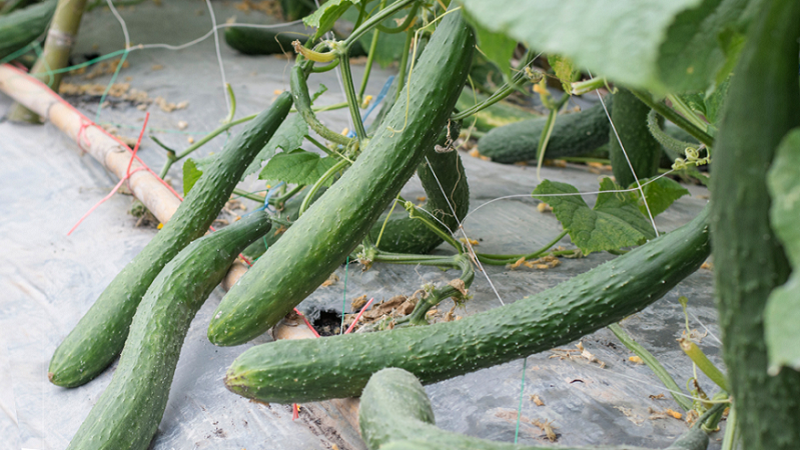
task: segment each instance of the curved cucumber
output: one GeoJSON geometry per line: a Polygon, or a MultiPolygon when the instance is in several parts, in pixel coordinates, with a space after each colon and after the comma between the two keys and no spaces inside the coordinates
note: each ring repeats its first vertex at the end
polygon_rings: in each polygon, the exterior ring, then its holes
{"type": "MultiPolygon", "coordinates": [[[[580,112],[560,115],[557,119],[546,150],[547,159],[569,156],[575,156],[588,153],[608,142],[610,128],[608,118],[600,103],[580,112]]],[[[537,119],[525,120],[496,128],[490,131],[478,141],[478,149],[481,154],[489,157],[496,162],[509,164],[517,162],[536,160],[537,146],[546,122],[546,117],[537,119]]],[[[611,103],[607,98],[606,105],[612,113],[611,103]]]]}
{"type": "Polygon", "coordinates": [[[259,211],[250,216],[205,237],[196,240],[183,249],[158,275],[147,291],[133,319],[130,329],[130,334],[111,382],[105,390],[71,441],[68,450],[131,449],[147,449],[156,432],[167,404],[170,388],[185,336],[195,315],[213,290],[225,276],[229,267],[242,249],[270,229],[271,224],[267,212],[259,211]]]}
{"type": "Polygon", "coordinates": [[[267,402],[288,403],[358,396],[372,374],[383,368],[396,367],[408,370],[428,384],[499,364],[565,344],[641,310],[661,297],[700,266],[710,252],[706,222],[708,210],[707,206],[693,221],[630,252],[541,293],[518,300],[514,303],[456,321],[375,333],[343,335],[321,339],[263,344],[247,350],[234,361],[227,373],[225,382],[229,389],[244,396],[267,402]]]}
{"type": "Polygon", "coordinates": [[[280,54],[286,52],[293,52],[292,42],[298,40],[304,44],[307,38],[296,33],[278,32],[269,29],[241,26],[243,27],[227,27],[224,33],[224,37],[227,44],[234,49],[242,53],[249,55],[261,55],[280,54]]]}
{"type": "Polygon", "coordinates": [[[620,87],[613,96],[614,109],[610,112],[616,133],[612,128],[609,133],[609,155],[616,182],[623,186],[629,186],[638,179],[647,178],[657,175],[662,152],[661,144],[654,138],[649,129],[647,119],[650,108],[628,90],[620,87]],[[632,165],[636,178],[631,172],[632,165]],[[623,147],[627,156],[623,152],[623,147]]]}
{"type": "Polygon", "coordinates": [[[170,220],[147,245],[114,279],[56,350],[50,362],[48,377],[54,384],[65,387],[75,387],[90,381],[106,368],[120,353],[124,345],[132,318],[144,294],[163,267],[191,242],[204,234],[223,207],[248,164],[264,146],[287,115],[292,103],[291,95],[283,93],[270,108],[248,123],[245,129],[231,139],[210,168],[204,172],[170,220]]]}
{"type": "Polygon", "coordinates": [[[268,257],[260,259],[225,296],[214,314],[208,330],[209,340],[218,345],[236,345],[244,343],[268,330],[322,283],[329,275],[361,242],[385,208],[411,176],[431,143],[445,126],[465,81],[474,45],[474,36],[458,11],[445,15],[416,65],[411,78],[408,102],[405,89],[381,127],[349,170],[316,202],[300,218],[267,253],[268,257]]]}
{"type": "Polygon", "coordinates": [[[4,58],[9,55],[21,49],[42,35],[50,23],[52,17],[56,8],[57,0],[47,0],[45,2],[23,8],[12,12],[6,15],[0,15],[0,59],[4,58]]]}
{"type": "MultiPolygon", "coordinates": [[[[465,171],[457,150],[441,153],[432,148],[426,153],[426,159],[416,168],[428,201],[422,207],[443,223],[447,232],[455,230],[458,224],[466,215],[469,209],[469,189],[465,171]],[[455,218],[452,212],[451,204],[456,213],[455,218]]],[[[441,244],[442,239],[419,220],[410,217],[402,210],[389,217],[378,247],[384,252],[422,254],[428,253],[441,244]]],[[[369,232],[372,242],[376,242],[386,217],[382,215],[369,232]]],[[[436,144],[446,146],[447,136],[445,132],[436,144]]],[[[458,136],[458,129],[451,129],[450,137],[458,136]]]]}
{"type": "Polygon", "coordinates": [[[800,441],[800,372],[785,369],[775,376],[767,375],[768,360],[764,332],[764,308],[768,297],[775,287],[784,283],[791,270],[783,250],[770,225],[769,214],[771,200],[767,188],[766,177],[779,143],[789,130],[800,125],[800,92],[797,79],[800,26],[800,2],[793,0],[769,0],[763,2],[749,30],[746,42],[733,73],[712,155],[713,173],[711,180],[715,278],[720,323],[723,333],[723,350],[744,448],[751,450],[782,450],[797,449],[800,441]]]}
{"type": "MultiPolygon", "coordinates": [[[[362,436],[370,450],[434,450],[438,449],[459,450],[552,450],[556,448],[560,450],[646,450],[638,447],[624,445],[618,446],[592,446],[580,447],[526,446],[499,442],[495,442],[445,431],[436,427],[430,401],[422,385],[416,377],[406,370],[395,368],[387,368],[376,373],[371,377],[362,394],[359,411],[359,424],[362,436]]],[[[666,450],[706,450],[708,443],[708,435],[697,427],[691,429],[666,450]]]]}

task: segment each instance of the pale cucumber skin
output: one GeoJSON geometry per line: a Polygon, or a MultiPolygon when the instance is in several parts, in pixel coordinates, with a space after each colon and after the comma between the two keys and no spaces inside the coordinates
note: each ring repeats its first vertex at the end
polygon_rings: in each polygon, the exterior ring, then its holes
{"type": "Polygon", "coordinates": [[[358,396],[373,373],[388,367],[397,367],[410,371],[426,385],[513,360],[565,344],[613,323],[650,305],[699,267],[710,253],[707,225],[708,206],[694,220],[680,228],[546,291],[519,300],[512,304],[452,322],[398,329],[375,333],[353,334],[317,339],[263,344],[247,350],[233,362],[227,373],[225,382],[229,389],[243,396],[266,402],[286,403],[303,402],[358,396]]]}
{"type": "Polygon", "coordinates": [[[747,40],[734,70],[712,153],[713,175],[711,179],[712,207],[711,226],[714,243],[714,273],[724,358],[736,408],[738,428],[741,432],[743,448],[750,450],[795,450],[800,448],[800,372],[786,368],[773,377],[767,373],[768,361],[764,330],[764,310],[769,293],[785,282],[791,270],[781,245],[770,226],[769,214],[771,201],[766,182],[767,172],[779,143],[791,129],[800,125],[800,90],[797,77],[799,47],[796,39],[800,32],[800,3],[795,0],[765,0],[748,31],[747,40]]]}
{"type": "MultiPolygon", "coordinates": [[[[613,446],[590,446],[578,447],[517,445],[509,443],[495,442],[445,431],[436,427],[431,405],[423,386],[413,374],[405,370],[396,368],[388,368],[379,371],[372,376],[363,391],[359,411],[359,423],[361,434],[370,450],[437,450],[441,449],[456,450],[647,450],[639,447],[625,445],[613,446]]],[[[699,429],[691,429],[666,450],[706,450],[709,439],[705,432],[699,429]]]]}
{"type": "Polygon", "coordinates": [[[169,221],[144,248],[113,280],[56,350],[50,362],[48,377],[52,383],[64,387],[77,387],[93,379],[114,361],[123,348],[131,321],[144,294],[163,267],[191,242],[206,233],[226,202],[248,164],[264,146],[286,117],[292,105],[291,96],[286,92],[277,98],[271,107],[252,120],[226,144],[215,164],[202,175],[169,221]]]}
{"type": "Polygon", "coordinates": [[[214,288],[221,282],[235,258],[248,244],[263,235],[270,229],[271,224],[267,212],[257,211],[246,218],[189,244],[160,272],[146,293],[132,321],[129,336],[111,381],[69,444],[68,450],[131,449],[147,449],[156,432],[167,404],[170,388],[185,336],[194,317],[214,288]]]}
{"type": "Polygon", "coordinates": [[[213,316],[208,331],[209,340],[216,345],[227,346],[243,344],[268,330],[319,286],[361,242],[377,219],[411,176],[428,148],[446,124],[466,79],[474,46],[474,35],[457,11],[445,16],[415,66],[411,79],[408,110],[405,90],[364,151],[338,181],[295,222],[278,242],[270,248],[225,296],[213,316]]]}

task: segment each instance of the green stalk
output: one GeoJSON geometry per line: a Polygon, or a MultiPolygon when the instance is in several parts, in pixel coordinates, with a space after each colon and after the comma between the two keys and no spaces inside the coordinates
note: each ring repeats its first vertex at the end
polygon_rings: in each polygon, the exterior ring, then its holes
{"type": "Polygon", "coordinates": [[[644,103],[668,120],[684,130],[704,144],[708,147],[713,147],[714,142],[714,138],[709,135],[704,131],[696,127],[689,121],[672,109],[668,107],[662,102],[655,101],[649,93],[640,91],[633,89],[629,90],[644,103]]]}
{"type": "Polygon", "coordinates": [[[353,126],[359,141],[363,143],[367,138],[367,134],[363,124],[359,109],[359,103],[354,88],[349,59],[346,53],[339,55],[340,62],[339,66],[341,71],[342,79],[347,100],[351,116],[353,122],[353,126]]]}
{"type": "Polygon", "coordinates": [[[575,82],[571,83],[571,95],[582,95],[587,93],[607,86],[607,80],[603,77],[596,77],[588,80],[575,82]]]}
{"type": "MultiPolygon", "coordinates": [[[[537,145],[537,163],[536,176],[540,181],[540,170],[543,163],[545,152],[554,128],[559,109],[554,108],[550,108],[548,116],[537,145]]],[[[566,94],[565,97],[569,97],[566,94]]]]}
{"type": "Polygon", "coordinates": [[[697,115],[678,95],[668,94],[667,98],[672,104],[674,109],[676,110],[681,114],[690,122],[699,129],[708,132],[708,124],[699,117],[697,115]]]}
{"type": "Polygon", "coordinates": [[[692,401],[689,398],[678,395],[677,392],[682,392],[681,389],[659,361],[647,350],[637,342],[617,323],[607,326],[624,345],[642,359],[645,363],[661,381],[667,389],[669,389],[674,400],[683,410],[688,411],[693,409],[692,401]]]}
{"type": "Polygon", "coordinates": [[[315,197],[317,192],[335,173],[349,165],[349,161],[345,159],[341,159],[333,166],[324,173],[313,185],[301,204],[299,211],[298,216],[302,215],[308,208],[315,197]]]}
{"type": "Polygon", "coordinates": [[[680,347],[701,370],[707,376],[725,392],[730,392],[730,387],[726,377],[707,357],[704,353],[695,343],[688,339],[683,338],[679,340],[680,347]]]}
{"type": "Polygon", "coordinates": [[[377,24],[377,30],[387,34],[396,34],[407,30],[412,24],[416,17],[417,12],[418,10],[419,4],[418,2],[413,4],[410,10],[403,23],[402,23],[396,27],[387,27],[381,24],[377,24]]]}
{"type": "MultiPolygon", "coordinates": [[[[477,253],[476,255],[481,263],[492,265],[501,265],[512,264],[524,257],[526,260],[539,257],[544,254],[564,237],[569,233],[565,230],[555,238],[540,249],[530,254],[508,255],[496,255],[477,253]]],[[[568,253],[573,253],[571,249],[568,253]]]]}
{"type": "Polygon", "coordinates": [[[331,130],[325,126],[318,120],[311,107],[311,101],[306,80],[306,73],[304,69],[300,64],[302,63],[298,57],[298,62],[292,69],[290,77],[290,84],[295,106],[298,112],[309,126],[313,130],[322,137],[327,140],[348,147],[353,141],[353,140],[331,130]]]}
{"type": "Polygon", "coordinates": [[[233,194],[258,202],[262,204],[264,203],[264,197],[260,196],[239,188],[235,188],[233,191],[233,194]]]}
{"type": "MultiPolygon", "coordinates": [[[[51,89],[57,93],[63,73],[52,73],[52,71],[64,68],[68,65],[69,56],[77,36],[85,6],[86,0],[59,0],[45,41],[44,50],[29,73],[46,82],[51,89]]],[[[40,123],[43,119],[22,105],[15,102],[7,115],[8,119],[12,121],[21,121],[33,123],[40,123]]]]}
{"type": "Polygon", "coordinates": [[[323,73],[332,70],[338,66],[340,62],[338,58],[336,59],[330,63],[323,66],[319,66],[315,65],[311,67],[311,72],[316,73],[323,73]]]}
{"type": "Polygon", "coordinates": [[[379,25],[387,18],[396,12],[417,0],[398,0],[398,1],[383,9],[377,13],[352,32],[342,43],[345,48],[349,49],[352,44],[371,29],[379,25]]]}
{"type": "MultiPolygon", "coordinates": [[[[379,36],[379,32],[376,28],[374,31],[368,54],[367,60],[358,96],[359,105],[363,103],[364,94],[366,89],[371,70],[376,52],[379,36]]],[[[379,6],[380,10],[384,8],[386,0],[382,0],[379,6]]]]}
{"type": "Polygon", "coordinates": [[[427,217],[419,212],[414,204],[407,200],[404,204],[405,209],[409,212],[410,217],[421,220],[428,228],[456,249],[459,254],[463,254],[464,250],[462,245],[449,234],[444,231],[427,217]]]}
{"type": "Polygon", "coordinates": [[[401,58],[397,78],[398,84],[395,93],[395,101],[396,103],[405,84],[406,72],[408,63],[411,43],[413,41],[414,33],[411,29],[406,33],[406,37],[403,50],[401,54],[401,58]]]}
{"type": "Polygon", "coordinates": [[[739,435],[737,427],[736,414],[736,410],[735,405],[732,405],[729,410],[726,422],[726,427],[722,442],[721,450],[735,450],[739,435]]]}

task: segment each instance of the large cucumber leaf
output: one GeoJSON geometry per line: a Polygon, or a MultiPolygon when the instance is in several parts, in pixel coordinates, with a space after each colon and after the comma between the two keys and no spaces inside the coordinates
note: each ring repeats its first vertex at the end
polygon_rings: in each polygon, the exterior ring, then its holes
{"type": "MultiPolygon", "coordinates": [[[[295,184],[310,185],[315,183],[325,172],[336,164],[336,159],[331,157],[322,157],[318,154],[299,149],[291,151],[280,153],[271,158],[259,175],[259,178],[268,181],[283,181],[289,184],[295,184]]],[[[329,187],[334,178],[329,178],[328,183],[324,184],[329,187]]]]}
{"type": "Polygon", "coordinates": [[[762,0],[476,0],[458,0],[472,17],[488,30],[505,34],[537,51],[559,54],[571,59],[579,66],[628,86],[649,89],[656,93],[702,91],[719,79],[720,71],[729,71],[732,62],[738,55],[739,45],[735,45],[753,11],[762,0]]]}
{"type": "Polygon", "coordinates": [[[263,161],[273,157],[279,149],[288,152],[300,148],[303,142],[305,135],[308,134],[308,126],[300,114],[293,114],[288,117],[280,126],[272,137],[265,146],[258,154],[243,174],[242,179],[258,171],[261,167],[263,161]]]}
{"type": "Polygon", "coordinates": [[[475,31],[478,47],[483,54],[502,71],[506,78],[510,80],[511,74],[510,60],[517,45],[517,41],[499,32],[494,32],[484,27],[480,22],[473,19],[469,14],[465,14],[464,16],[475,31]]]}
{"type": "MultiPolygon", "coordinates": [[[[664,211],[676,200],[685,195],[690,195],[689,191],[671,178],[661,177],[654,180],[648,179],[641,179],[639,180],[643,187],[642,189],[651,213],[656,216],[664,211]]],[[[630,194],[643,214],[647,215],[647,210],[638,189],[630,192],[630,194]]],[[[635,182],[629,186],[629,189],[638,188],[635,182]]]]}
{"type": "MultiPolygon", "coordinates": [[[[568,233],[573,243],[585,254],[598,251],[617,250],[626,247],[638,245],[655,236],[652,226],[646,217],[639,211],[638,200],[624,192],[603,192],[598,195],[594,208],[590,208],[581,197],[575,187],[569,184],[544,180],[532,193],[533,197],[549,204],[557,218],[568,233]]],[[[600,191],[612,191],[620,189],[610,178],[604,178],[600,184],[600,191]]]]}
{"type": "Polygon", "coordinates": [[[793,268],[792,274],[785,284],[774,289],[768,299],[764,315],[765,337],[768,350],[770,373],[775,374],[779,371],[781,366],[787,366],[800,371],[800,302],[800,225],[800,148],[800,128],[796,128],[786,135],[778,148],[776,156],[768,175],[768,186],[772,200],[770,212],[771,225],[778,238],[782,243],[793,268]]]}
{"type": "Polygon", "coordinates": [[[319,38],[324,34],[332,29],[334,24],[339,17],[347,11],[352,5],[360,3],[360,0],[329,0],[313,13],[303,18],[304,24],[308,26],[318,28],[313,39],[315,40],[319,38]]]}

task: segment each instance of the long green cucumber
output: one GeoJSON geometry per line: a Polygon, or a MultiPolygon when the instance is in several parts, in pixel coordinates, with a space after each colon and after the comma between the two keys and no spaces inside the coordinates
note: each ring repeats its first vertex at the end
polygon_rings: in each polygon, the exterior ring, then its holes
{"type": "Polygon", "coordinates": [[[292,103],[290,94],[281,94],[271,107],[247,124],[246,128],[231,139],[210,168],[204,172],[170,220],[145,247],[113,280],[56,350],[50,362],[48,377],[54,384],[65,387],[75,387],[90,381],[105,369],[120,353],[124,345],[132,318],[144,294],[163,267],[191,242],[204,234],[223,207],[248,164],[264,146],[287,115],[292,103]]]}
{"type": "Polygon", "coordinates": [[[694,220],[680,228],[544,292],[521,299],[512,304],[452,322],[398,329],[376,333],[354,334],[303,341],[277,342],[256,346],[246,351],[233,362],[226,375],[227,388],[241,395],[267,402],[289,403],[358,396],[372,374],[388,366],[407,369],[428,384],[499,364],[565,344],[641,310],[665,294],[679,282],[698,268],[709,254],[706,207],[694,220]]]}
{"type": "MultiPolygon", "coordinates": [[[[608,118],[601,104],[597,104],[580,112],[560,115],[558,117],[547,147],[545,157],[549,159],[568,156],[575,156],[588,153],[608,142],[610,128],[608,118]]],[[[513,123],[493,129],[479,140],[478,149],[481,154],[489,157],[495,162],[511,164],[515,162],[537,160],[537,146],[546,122],[546,118],[537,118],[513,123]]],[[[612,112],[611,103],[606,99],[606,104],[612,112]]]]}
{"type": "MultiPolygon", "coordinates": [[[[373,374],[362,393],[359,411],[359,425],[362,436],[370,450],[401,450],[433,450],[437,449],[462,450],[553,450],[553,446],[524,446],[507,443],[495,442],[445,431],[436,427],[430,401],[421,383],[411,372],[397,368],[387,368],[373,374]]],[[[698,427],[689,430],[666,450],[706,450],[709,441],[708,436],[698,427]]],[[[621,445],[612,446],[556,447],[561,450],[646,450],[640,447],[621,445]]]]}
{"type": "Polygon", "coordinates": [[[49,0],[35,5],[28,6],[5,15],[0,16],[0,59],[4,58],[9,55],[21,49],[43,34],[48,26],[53,15],[57,4],[56,0],[49,0]]]}
{"type": "MultiPolygon", "coordinates": [[[[444,226],[446,232],[453,231],[469,211],[469,189],[465,171],[457,151],[437,152],[433,146],[426,154],[426,158],[417,168],[417,172],[428,200],[421,208],[435,216],[444,226]],[[450,208],[451,204],[455,212],[455,216],[450,208]]],[[[443,241],[436,233],[432,231],[420,220],[411,218],[402,208],[397,208],[387,223],[378,246],[381,250],[395,253],[428,254],[443,241]]],[[[373,243],[377,242],[378,237],[381,233],[385,216],[381,217],[373,226],[369,233],[373,243]]],[[[444,132],[436,144],[445,147],[448,133],[444,132]]],[[[450,137],[458,136],[458,129],[450,130],[450,137]]]]}
{"type": "Polygon", "coordinates": [[[771,229],[769,220],[770,198],[766,183],[766,175],[779,143],[789,130],[800,125],[800,92],[797,75],[800,28],[800,3],[795,0],[765,0],[748,32],[747,41],[734,70],[713,152],[713,175],[711,181],[715,276],[724,354],[744,448],[751,450],[780,450],[797,449],[800,444],[800,372],[785,369],[775,376],[767,375],[768,359],[764,337],[763,314],[765,303],[772,290],[785,282],[791,269],[781,246],[771,229]]]}
{"type": "Polygon", "coordinates": [[[172,380],[186,334],[195,315],[213,290],[225,276],[229,267],[242,249],[270,229],[271,223],[266,211],[257,212],[218,231],[192,242],[164,267],[148,289],[132,321],[129,336],[112,379],[69,444],[68,450],[131,449],[146,450],[156,432],[166,407],[172,380]]]}
{"type": "Polygon", "coordinates": [[[619,87],[613,97],[614,108],[611,112],[611,119],[614,125],[613,129],[609,131],[609,155],[612,165],[612,170],[617,182],[623,186],[628,186],[639,178],[647,178],[657,175],[662,152],[661,144],[657,141],[649,131],[647,117],[651,109],[627,89],[619,87]],[[635,172],[636,178],[631,171],[631,166],[635,172]]]}
{"type": "Polygon", "coordinates": [[[292,42],[298,40],[304,44],[307,38],[296,33],[278,32],[269,29],[241,26],[243,27],[226,27],[224,34],[225,42],[234,49],[242,53],[249,55],[267,55],[293,52],[292,42]]]}
{"type": "Polygon", "coordinates": [[[465,80],[474,45],[474,34],[457,11],[446,14],[413,70],[408,93],[404,90],[381,127],[356,161],[338,181],[294,223],[280,240],[240,280],[223,299],[212,318],[208,332],[209,340],[218,345],[236,345],[244,343],[268,330],[322,283],[329,275],[362,241],[385,208],[411,176],[431,143],[445,126],[465,80]]]}

